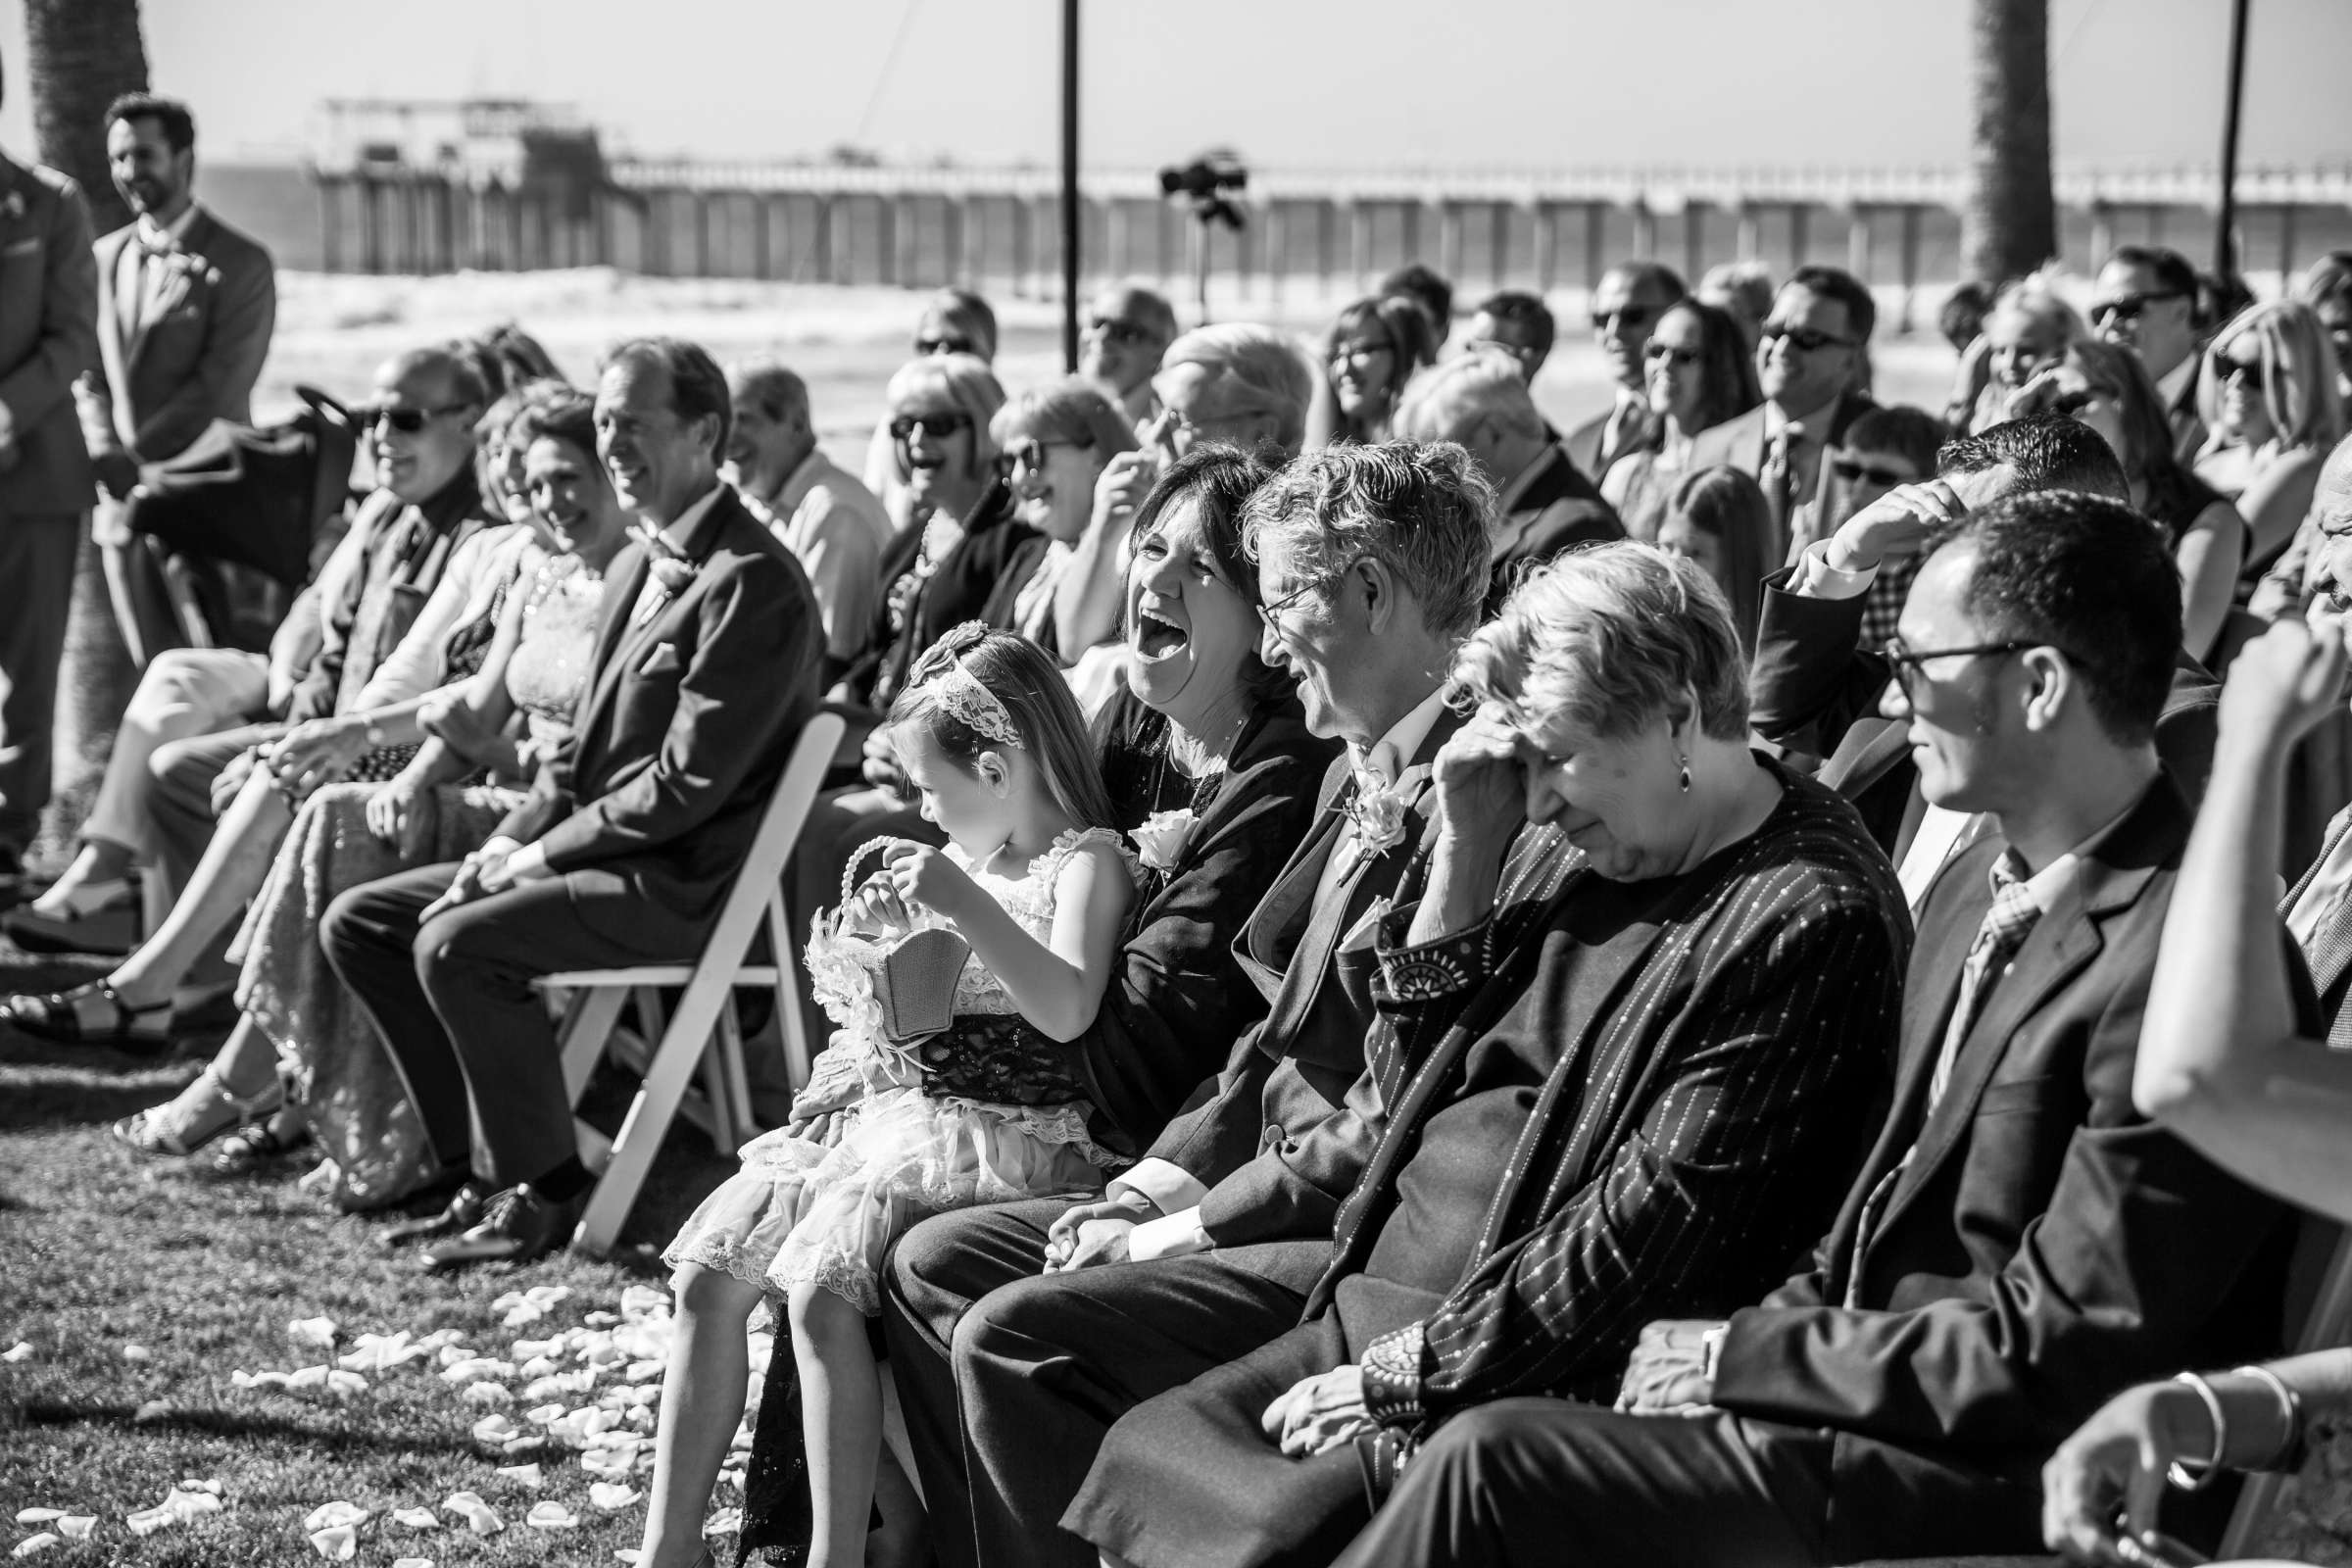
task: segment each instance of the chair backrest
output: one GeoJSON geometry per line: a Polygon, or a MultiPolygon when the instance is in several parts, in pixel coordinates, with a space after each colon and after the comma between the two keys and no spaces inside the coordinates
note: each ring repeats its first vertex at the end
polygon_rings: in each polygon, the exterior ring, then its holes
{"type": "MultiPolygon", "coordinates": [[[[2299,1353],[2352,1344],[2352,1232],[2332,1221],[2315,1216],[2304,1219],[2290,1267],[2286,1344],[2290,1352],[2299,1353]]],[[[2221,1545],[2219,1561],[2235,1561],[2252,1555],[2261,1544],[2288,1477],[2265,1472],[2247,1477],[2221,1545]]]]}
{"type": "Polygon", "coordinates": [[[845,727],[845,720],[836,713],[819,712],[806,722],[790,757],[696,967],[693,984],[702,984],[712,965],[723,967],[727,983],[742,961],[823,780],[845,727]]]}

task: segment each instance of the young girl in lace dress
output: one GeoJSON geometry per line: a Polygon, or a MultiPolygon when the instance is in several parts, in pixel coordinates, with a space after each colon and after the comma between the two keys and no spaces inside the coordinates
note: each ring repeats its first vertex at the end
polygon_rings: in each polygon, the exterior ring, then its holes
{"type": "Polygon", "coordinates": [[[1060,1046],[1090,1026],[1104,991],[1135,883],[1076,705],[1051,661],[1025,639],[970,624],[952,632],[921,659],[889,714],[900,756],[926,816],[951,839],[946,851],[887,840],[881,867],[832,918],[820,917],[807,956],[815,997],[837,1026],[786,1126],[744,1147],[741,1170],[698,1208],[663,1256],[675,1267],[676,1318],[642,1561],[649,1568],[680,1568],[705,1560],[700,1535],[708,1498],[746,1400],[748,1316],[763,1298],[784,1302],[802,1394],[812,1564],[861,1562],[880,1445],[881,1392],[865,1320],[879,1312],[877,1274],[890,1242],[920,1217],[958,1207],[1100,1188],[1114,1158],[1090,1139],[1083,1091],[1060,1046]],[[969,944],[947,1031],[906,1042],[890,1040],[874,987],[883,954],[910,930],[951,928],[969,944]]]}

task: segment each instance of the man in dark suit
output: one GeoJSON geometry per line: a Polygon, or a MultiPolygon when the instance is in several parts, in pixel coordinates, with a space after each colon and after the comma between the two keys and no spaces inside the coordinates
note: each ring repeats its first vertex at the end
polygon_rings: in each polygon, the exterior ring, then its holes
{"type": "Polygon", "coordinates": [[[1590,305],[1592,333],[1616,383],[1611,407],[1572,428],[1560,442],[1577,469],[1596,483],[1617,460],[1649,444],[1654,434],[1654,416],[1647,401],[1643,353],[1650,331],[1664,312],[1688,294],[1683,279],[1671,270],[1655,262],[1628,262],[1612,268],[1595,285],[1590,305]]]}
{"type": "Polygon", "coordinates": [[[1778,292],[1756,352],[1756,367],[1764,401],[1753,410],[1701,432],[1693,441],[1688,467],[1732,466],[1757,479],[1774,516],[1778,538],[1772,560],[1786,559],[1791,547],[1812,542],[1826,453],[1841,442],[1854,417],[1876,406],[1859,390],[1866,378],[1868,344],[1875,325],[1876,306],[1867,286],[1835,267],[1798,267],[1778,292]]]}
{"type": "Polygon", "coordinates": [[[1332,448],[1303,461],[1253,499],[1250,534],[1266,609],[1265,659],[1297,679],[1310,731],[1348,742],[1325,780],[1317,819],[1246,925],[1234,949],[1244,973],[1269,998],[1267,1017],[1235,1042],[1227,1063],[1099,1202],[1076,1208],[1052,1200],[947,1214],[915,1226],[894,1251],[883,1317],[943,1563],[1090,1561],[1092,1554],[1052,1528],[1115,1409],[1035,1425],[1029,1413],[1064,1382],[1063,1374],[1021,1357],[1008,1316],[1034,1309],[1074,1313],[1106,1329],[1099,1348],[1129,1400],[1250,1348],[1290,1326],[1328,1257],[1331,1224],[1378,1132],[1375,1121],[1332,1119],[1362,1077],[1372,1010],[1367,968],[1341,962],[1342,943],[1391,891],[1427,830],[1429,766],[1458,720],[1444,705],[1442,683],[1453,649],[1476,622],[1486,574],[1487,515],[1461,456],[1397,444],[1332,448]],[[1390,480],[1386,504],[1367,502],[1363,481],[1380,474],[1390,480]],[[1059,1497],[1034,1495],[1037,1476],[1054,1475],[1059,1497]]]}
{"type": "Polygon", "coordinates": [[[535,1256],[564,1242],[592,1179],[579,1160],[555,1035],[532,979],[553,971],[692,957],[707,934],[817,694],[822,626],[807,578],[790,554],[716,478],[730,412],[725,376],[701,348],[671,339],[639,339],[616,348],[605,364],[595,406],[600,453],[621,502],[637,515],[644,537],[611,566],[594,661],[569,737],[541,766],[529,797],[464,864],[427,867],[345,892],[325,912],[320,935],[330,960],[379,1027],[443,1164],[471,1173],[427,1234],[456,1235],[426,1254],[430,1267],[535,1256]]]}
{"type": "MultiPolygon", "coordinates": [[[[1616,1410],[1558,1400],[1502,1400],[1435,1430],[1345,1563],[1811,1564],[2035,1549],[2040,1538],[2038,1467],[2051,1448],[2109,1395],[2148,1376],[2258,1357],[2278,1342],[2289,1216],[2139,1114],[2131,1100],[2134,1050],[2191,813],[2153,745],[2180,625],[2177,573],[2161,538],[2122,504],[2065,493],[2022,496],[1966,519],[1924,566],[1901,618],[1901,675],[1886,710],[1908,725],[1930,800],[1998,825],[1946,868],[1924,906],[1907,978],[1894,1105],[1812,1265],[1763,1301],[1718,1322],[1651,1323],[1628,1365],[1616,1410]]],[[[2298,1009],[2317,1018],[2306,981],[2298,1009]]]]}
{"type": "Polygon", "coordinates": [[[1625,530],[1615,512],[1548,432],[1527,390],[1517,359],[1491,350],[1463,355],[1415,379],[1396,416],[1397,434],[1421,442],[1454,441],[1465,447],[1498,498],[1485,612],[1491,616],[1526,571],[1578,545],[1625,538],[1625,530]]]}
{"type": "Polygon", "coordinates": [[[2104,341],[2137,354],[2162,397],[2178,459],[2186,467],[2201,449],[2208,435],[2198,404],[2203,330],[2213,324],[2200,316],[2201,295],[2196,270],[2182,255],[2165,246],[2132,244],[2120,247],[2104,262],[2096,276],[2088,320],[2104,341]]]}
{"type": "Polygon", "coordinates": [[[120,618],[141,661],[156,650],[143,645],[165,612],[122,553],[130,541],[115,514],[138,483],[138,466],[179,455],[216,419],[251,422],[250,397],[269,350],[275,310],[273,264],[266,248],[204,210],[194,199],[195,126],[188,107],[177,101],[137,92],[120,97],[107,109],[107,148],[112,177],[135,220],[96,241],[98,366],[78,383],[81,424],[102,498],[98,531],[120,618]]]}
{"type": "MultiPolygon", "coordinates": [[[[1826,760],[1819,776],[1854,803],[1877,839],[1895,861],[1913,906],[1971,831],[1968,815],[1933,807],[1923,796],[1904,725],[1880,714],[1890,672],[1879,649],[1858,645],[1866,600],[1883,559],[1924,538],[1930,529],[2010,496],[2066,489],[2123,501],[2129,490],[2114,453],[2094,431],[2066,416],[2043,416],[2009,422],[1947,443],[1939,454],[1936,482],[1899,488],[1847,519],[1830,539],[1808,546],[1791,567],[1767,579],[1749,688],[1753,725],[1767,739],[1826,760]]],[[[2181,653],[2156,734],[2160,755],[2192,803],[2200,796],[2211,761],[2218,689],[2209,673],[2181,653]]]]}
{"type": "Polygon", "coordinates": [[[72,179],[45,167],[19,165],[0,153],[0,580],[9,584],[10,610],[0,622],[0,890],[12,891],[50,792],[52,714],[80,520],[90,502],[90,470],[70,397],[74,380],[97,363],[88,214],[72,179]]]}

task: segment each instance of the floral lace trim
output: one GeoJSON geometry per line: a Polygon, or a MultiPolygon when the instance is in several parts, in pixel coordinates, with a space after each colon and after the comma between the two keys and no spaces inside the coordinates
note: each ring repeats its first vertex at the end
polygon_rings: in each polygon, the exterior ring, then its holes
{"type": "Polygon", "coordinates": [[[673,1268],[689,1263],[723,1273],[745,1284],[763,1291],[768,1289],[766,1270],[753,1263],[744,1246],[733,1239],[716,1234],[707,1234],[690,1239],[676,1239],[662,1254],[662,1263],[673,1268]]]}

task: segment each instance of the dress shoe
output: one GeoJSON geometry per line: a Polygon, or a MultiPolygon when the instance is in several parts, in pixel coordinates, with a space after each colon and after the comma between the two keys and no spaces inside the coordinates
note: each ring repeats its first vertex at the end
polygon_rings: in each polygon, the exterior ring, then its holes
{"type": "Polygon", "coordinates": [[[567,1243],[583,1206],[580,1198],[563,1203],[541,1196],[525,1183],[493,1195],[480,1223],[422,1255],[426,1269],[444,1271],[486,1262],[526,1262],[551,1252],[567,1243]]]}
{"type": "Polygon", "coordinates": [[[456,1190],[445,1206],[434,1214],[394,1224],[382,1233],[380,1239],[384,1247],[397,1248],[417,1241],[456,1236],[479,1224],[485,1216],[492,1191],[486,1184],[475,1180],[466,1180],[456,1190]]]}

